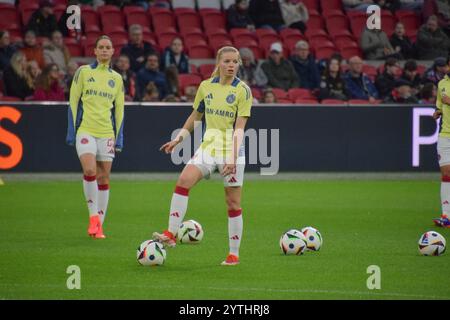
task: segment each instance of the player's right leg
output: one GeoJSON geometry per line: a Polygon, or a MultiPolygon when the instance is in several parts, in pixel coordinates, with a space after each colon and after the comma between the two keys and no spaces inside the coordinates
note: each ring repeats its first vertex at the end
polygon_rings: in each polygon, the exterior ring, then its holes
{"type": "Polygon", "coordinates": [[[97,149],[95,139],[94,137],[84,134],[78,134],[76,140],[76,147],[82,168],[83,172],[83,190],[89,213],[89,218],[88,235],[94,237],[98,232],[101,227],[100,219],[98,213],[98,190],[96,176],[96,151],[97,149]]]}
{"type": "Polygon", "coordinates": [[[442,210],[440,218],[432,219],[437,226],[450,228],[450,223],[449,219],[450,215],[450,139],[443,137],[439,137],[437,146],[438,152],[439,163],[441,172],[441,202],[442,210]]]}
{"type": "Polygon", "coordinates": [[[165,246],[172,247],[176,246],[176,235],[180,226],[183,221],[188,205],[188,198],[189,190],[199,181],[203,178],[203,173],[196,165],[187,163],[178,179],[172,198],[170,208],[168,229],[160,233],[154,232],[152,237],[165,245],[165,246]]]}

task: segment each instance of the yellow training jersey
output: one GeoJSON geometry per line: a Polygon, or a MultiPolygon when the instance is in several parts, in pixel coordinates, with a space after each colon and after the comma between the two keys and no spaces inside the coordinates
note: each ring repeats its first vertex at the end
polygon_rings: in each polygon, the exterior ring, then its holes
{"type": "Polygon", "coordinates": [[[94,64],[81,66],[77,71],[73,79],[70,91],[70,103],[67,142],[73,145],[77,132],[88,134],[98,138],[106,138],[115,137],[116,141],[116,148],[121,149],[123,142],[124,95],[124,89],[122,77],[107,65],[99,64],[96,61],[94,64]]]}
{"type": "Polygon", "coordinates": [[[445,104],[442,100],[442,95],[446,95],[446,96],[450,97],[450,76],[447,75],[438,83],[436,108],[442,112],[440,130],[439,136],[443,137],[450,138],[450,104],[445,104]]]}
{"type": "Polygon", "coordinates": [[[203,81],[199,86],[193,107],[197,111],[205,114],[206,130],[203,137],[201,148],[208,151],[213,156],[227,156],[231,154],[233,145],[232,138],[234,126],[237,117],[250,117],[253,98],[249,87],[243,82],[239,78],[235,78],[230,85],[223,85],[219,83],[219,77],[215,77],[203,81]]]}

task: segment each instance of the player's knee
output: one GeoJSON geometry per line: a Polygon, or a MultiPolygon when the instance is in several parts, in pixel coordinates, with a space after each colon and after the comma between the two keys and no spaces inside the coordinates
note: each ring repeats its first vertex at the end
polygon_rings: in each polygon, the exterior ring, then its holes
{"type": "Polygon", "coordinates": [[[97,180],[98,184],[102,185],[107,184],[109,184],[109,175],[103,174],[97,176],[97,180]]]}
{"type": "Polygon", "coordinates": [[[228,210],[239,210],[241,205],[239,200],[227,197],[226,199],[226,203],[228,210]]]}
{"type": "Polygon", "coordinates": [[[178,178],[177,185],[177,186],[182,187],[188,189],[190,189],[192,186],[193,185],[192,180],[190,177],[183,175],[182,175],[178,178]]]}
{"type": "Polygon", "coordinates": [[[450,180],[450,166],[444,166],[446,167],[441,167],[441,170],[442,178],[449,178],[450,180]]]}
{"type": "Polygon", "coordinates": [[[94,168],[86,168],[85,170],[84,168],[83,174],[86,176],[93,177],[91,176],[96,176],[96,169],[94,168]]]}

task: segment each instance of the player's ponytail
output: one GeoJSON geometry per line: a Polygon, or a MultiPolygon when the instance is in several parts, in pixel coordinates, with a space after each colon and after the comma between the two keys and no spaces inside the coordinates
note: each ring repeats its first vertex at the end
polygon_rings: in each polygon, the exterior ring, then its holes
{"type": "Polygon", "coordinates": [[[219,49],[216,56],[216,65],[214,70],[211,75],[212,78],[219,77],[220,75],[219,65],[221,57],[222,57],[223,53],[232,52],[233,52],[237,53],[239,65],[242,65],[242,60],[239,51],[235,48],[230,46],[226,46],[219,49]]]}

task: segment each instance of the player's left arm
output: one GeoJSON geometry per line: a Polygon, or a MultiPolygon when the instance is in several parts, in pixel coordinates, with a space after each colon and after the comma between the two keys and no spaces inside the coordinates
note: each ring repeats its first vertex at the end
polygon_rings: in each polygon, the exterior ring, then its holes
{"type": "Polygon", "coordinates": [[[436,109],[433,115],[434,120],[435,119],[439,119],[441,117],[442,113],[442,110],[443,104],[441,91],[440,84],[439,82],[437,90],[436,105],[436,109]]]}
{"type": "Polygon", "coordinates": [[[120,76],[119,86],[118,90],[116,94],[115,103],[115,108],[116,130],[115,135],[116,137],[115,148],[117,152],[122,151],[123,147],[123,136],[124,114],[124,105],[125,99],[124,86],[122,78],[120,76]]]}

